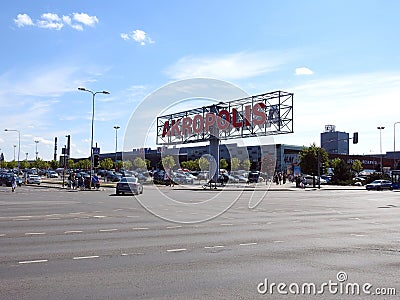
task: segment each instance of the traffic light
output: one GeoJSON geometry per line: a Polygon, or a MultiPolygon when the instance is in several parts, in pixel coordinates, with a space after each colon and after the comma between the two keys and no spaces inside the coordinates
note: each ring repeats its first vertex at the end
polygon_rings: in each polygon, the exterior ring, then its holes
{"type": "Polygon", "coordinates": [[[353,144],[357,144],[358,142],[358,132],[354,132],[353,135],[353,144]]]}
{"type": "Polygon", "coordinates": [[[99,155],[94,155],[94,168],[98,168],[99,162],[99,155]]]}

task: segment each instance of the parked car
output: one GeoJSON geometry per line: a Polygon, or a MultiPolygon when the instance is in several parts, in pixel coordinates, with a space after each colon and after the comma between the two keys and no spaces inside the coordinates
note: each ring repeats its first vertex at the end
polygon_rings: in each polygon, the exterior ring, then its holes
{"type": "Polygon", "coordinates": [[[392,182],[388,180],[376,180],[370,183],[365,186],[367,190],[375,190],[380,191],[385,189],[390,190],[392,190],[393,189],[392,182]]]}
{"type": "MultiPolygon", "coordinates": [[[[306,180],[307,185],[313,185],[313,181],[315,180],[315,183],[317,186],[318,182],[318,178],[317,176],[305,175],[304,177],[306,180]]],[[[324,179],[320,177],[319,180],[320,184],[327,184],[327,181],[324,179]]]]}
{"type": "Polygon", "coordinates": [[[50,178],[58,178],[58,176],[57,172],[53,171],[47,171],[47,177],[50,178]]]}
{"type": "Polygon", "coordinates": [[[113,182],[117,182],[121,180],[122,176],[122,174],[120,173],[114,172],[110,172],[108,173],[107,173],[106,177],[106,181],[109,182],[109,181],[113,182]]]}
{"type": "Polygon", "coordinates": [[[40,176],[39,175],[29,174],[27,178],[27,183],[30,184],[36,184],[40,185],[42,181],[40,176]]]}
{"type": "Polygon", "coordinates": [[[12,183],[11,184],[13,175],[14,176],[16,181],[16,184],[19,186],[21,186],[23,182],[21,178],[18,176],[14,175],[14,173],[3,173],[1,174],[0,175],[0,185],[5,185],[11,187],[12,183]]]}
{"type": "Polygon", "coordinates": [[[143,193],[143,187],[142,185],[136,177],[122,177],[120,181],[117,183],[116,188],[116,193],[117,195],[126,193],[129,194],[134,194],[138,195],[143,193]]]}
{"type": "Polygon", "coordinates": [[[260,177],[260,172],[250,172],[248,175],[248,183],[255,183],[259,182],[260,179],[262,179],[262,177],[260,177]]]}

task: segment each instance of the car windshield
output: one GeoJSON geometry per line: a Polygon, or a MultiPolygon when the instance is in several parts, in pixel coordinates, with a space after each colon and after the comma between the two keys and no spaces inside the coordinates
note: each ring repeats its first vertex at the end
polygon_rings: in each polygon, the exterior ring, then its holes
{"type": "Polygon", "coordinates": [[[120,181],[120,182],[124,182],[137,183],[138,179],[135,177],[123,177],[120,181]]]}

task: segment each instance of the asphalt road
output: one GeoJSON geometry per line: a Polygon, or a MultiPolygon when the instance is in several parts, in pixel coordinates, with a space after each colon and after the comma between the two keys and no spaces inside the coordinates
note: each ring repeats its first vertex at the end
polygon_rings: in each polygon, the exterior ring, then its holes
{"type": "Polygon", "coordinates": [[[115,196],[113,190],[89,191],[69,191],[49,188],[24,186],[11,193],[11,188],[0,187],[0,299],[284,299],[395,299],[400,294],[400,193],[388,191],[380,192],[368,192],[362,189],[352,190],[324,190],[236,191],[190,191],[146,186],[143,196],[115,196]],[[346,290],[350,284],[361,286],[360,295],[351,295],[352,290],[346,290]],[[304,283],[314,284],[317,295],[310,295],[304,283]],[[393,293],[395,288],[397,296],[380,295],[376,293],[393,293]],[[297,285],[299,295],[295,295],[297,285]]]}

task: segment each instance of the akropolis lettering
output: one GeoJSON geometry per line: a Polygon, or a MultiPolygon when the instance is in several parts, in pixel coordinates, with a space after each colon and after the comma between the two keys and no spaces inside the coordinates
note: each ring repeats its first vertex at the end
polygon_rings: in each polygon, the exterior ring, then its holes
{"type": "Polygon", "coordinates": [[[171,120],[171,125],[168,120],[164,122],[163,127],[162,137],[169,136],[189,136],[193,134],[199,134],[204,131],[210,133],[212,127],[216,125],[219,130],[225,131],[231,126],[234,128],[239,128],[245,126],[256,126],[265,124],[267,120],[267,115],[265,111],[265,103],[256,103],[252,109],[251,105],[244,106],[243,115],[234,107],[231,112],[225,109],[220,110],[218,114],[212,113],[206,113],[204,117],[199,114],[192,117],[188,116],[177,120],[171,120]]]}

